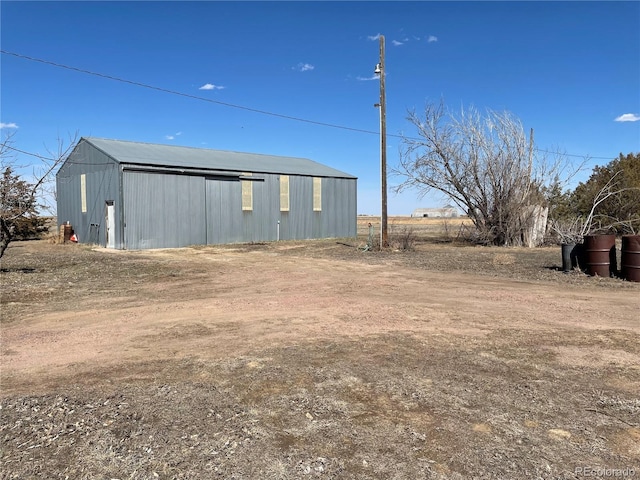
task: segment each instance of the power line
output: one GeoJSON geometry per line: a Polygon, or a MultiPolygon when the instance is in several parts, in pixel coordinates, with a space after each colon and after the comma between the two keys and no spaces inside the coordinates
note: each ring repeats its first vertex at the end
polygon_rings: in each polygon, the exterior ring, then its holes
{"type": "Polygon", "coordinates": [[[24,154],[38,158],[43,160],[54,161],[55,161],[55,159],[47,157],[42,156],[38,154],[33,153],[21,150],[6,144],[2,147],[24,154]]]}
{"type": "Polygon", "coordinates": [[[362,129],[301,118],[267,111],[220,101],[181,92],[121,78],[57,63],[12,52],[0,50],[0,53],[11,55],[16,57],[49,65],[82,73],[112,80],[137,86],[162,92],[194,99],[229,107],[276,117],[291,120],[313,124],[328,127],[358,132],[378,135],[378,132],[362,129]]]}
{"type": "MultiPolygon", "coordinates": [[[[13,56],[19,58],[86,74],[99,77],[170,94],[207,102],[220,105],[270,116],[322,126],[339,129],[369,134],[379,135],[379,132],[329,123],[316,121],[288,115],[253,108],[189,94],[186,93],[121,78],[110,75],[79,68],[21,54],[0,49],[0,53],[13,56]]],[[[560,155],[571,157],[605,160],[612,160],[617,156],[605,157],[600,157],[576,154],[561,153],[560,155]]],[[[415,138],[394,134],[387,134],[387,136],[401,139],[408,138],[419,140],[415,138]]],[[[533,149],[540,153],[557,154],[559,153],[537,148],[533,149]]],[[[20,152],[38,157],[38,155],[25,152],[20,152]]]]}
{"type": "MultiPolygon", "coordinates": [[[[46,157],[38,154],[26,151],[13,147],[9,145],[5,144],[3,147],[20,153],[38,158],[47,161],[56,162],[60,160],[59,158],[46,157]]],[[[92,165],[112,165],[113,163],[104,162],[96,163],[87,162],[81,161],[76,162],[70,159],[71,155],[69,155],[65,163],[73,164],[92,165]]]]}

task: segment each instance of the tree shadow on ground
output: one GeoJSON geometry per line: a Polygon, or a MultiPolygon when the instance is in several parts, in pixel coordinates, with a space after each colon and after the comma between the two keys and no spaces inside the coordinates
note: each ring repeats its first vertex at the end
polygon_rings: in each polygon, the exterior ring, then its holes
{"type": "Polygon", "coordinates": [[[36,269],[31,267],[23,267],[21,268],[0,268],[0,272],[3,273],[10,273],[14,272],[27,273],[32,273],[36,272],[36,269]]]}

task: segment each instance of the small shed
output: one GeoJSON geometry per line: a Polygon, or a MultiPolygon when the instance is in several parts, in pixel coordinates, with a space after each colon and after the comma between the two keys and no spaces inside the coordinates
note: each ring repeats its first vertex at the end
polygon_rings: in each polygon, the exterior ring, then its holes
{"type": "Polygon", "coordinates": [[[296,239],[355,237],[357,232],[357,177],[307,159],[82,137],[56,174],[58,225],[70,222],[80,243],[90,243],[117,249],[141,249],[296,239]]]}
{"type": "Polygon", "coordinates": [[[427,218],[454,218],[458,217],[458,211],[455,207],[450,205],[445,206],[440,208],[416,208],[410,217],[427,218]]]}

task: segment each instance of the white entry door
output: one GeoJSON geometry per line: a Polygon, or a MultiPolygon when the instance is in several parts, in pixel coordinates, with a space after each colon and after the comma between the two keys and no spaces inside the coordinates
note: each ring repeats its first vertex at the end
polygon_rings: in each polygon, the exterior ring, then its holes
{"type": "Polygon", "coordinates": [[[106,225],[106,244],[107,248],[115,248],[115,209],[113,201],[106,201],[106,217],[105,221],[106,225]]]}

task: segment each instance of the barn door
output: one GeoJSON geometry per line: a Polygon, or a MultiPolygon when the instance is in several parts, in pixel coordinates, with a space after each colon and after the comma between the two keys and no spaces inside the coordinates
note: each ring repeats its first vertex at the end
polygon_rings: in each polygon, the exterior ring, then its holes
{"type": "Polygon", "coordinates": [[[115,209],[113,200],[106,200],[106,215],[105,219],[106,229],[106,248],[115,248],[115,209]]]}
{"type": "Polygon", "coordinates": [[[236,178],[207,178],[206,185],[207,244],[220,244],[242,242],[243,238],[242,207],[241,200],[242,196],[240,180],[236,178]]]}

